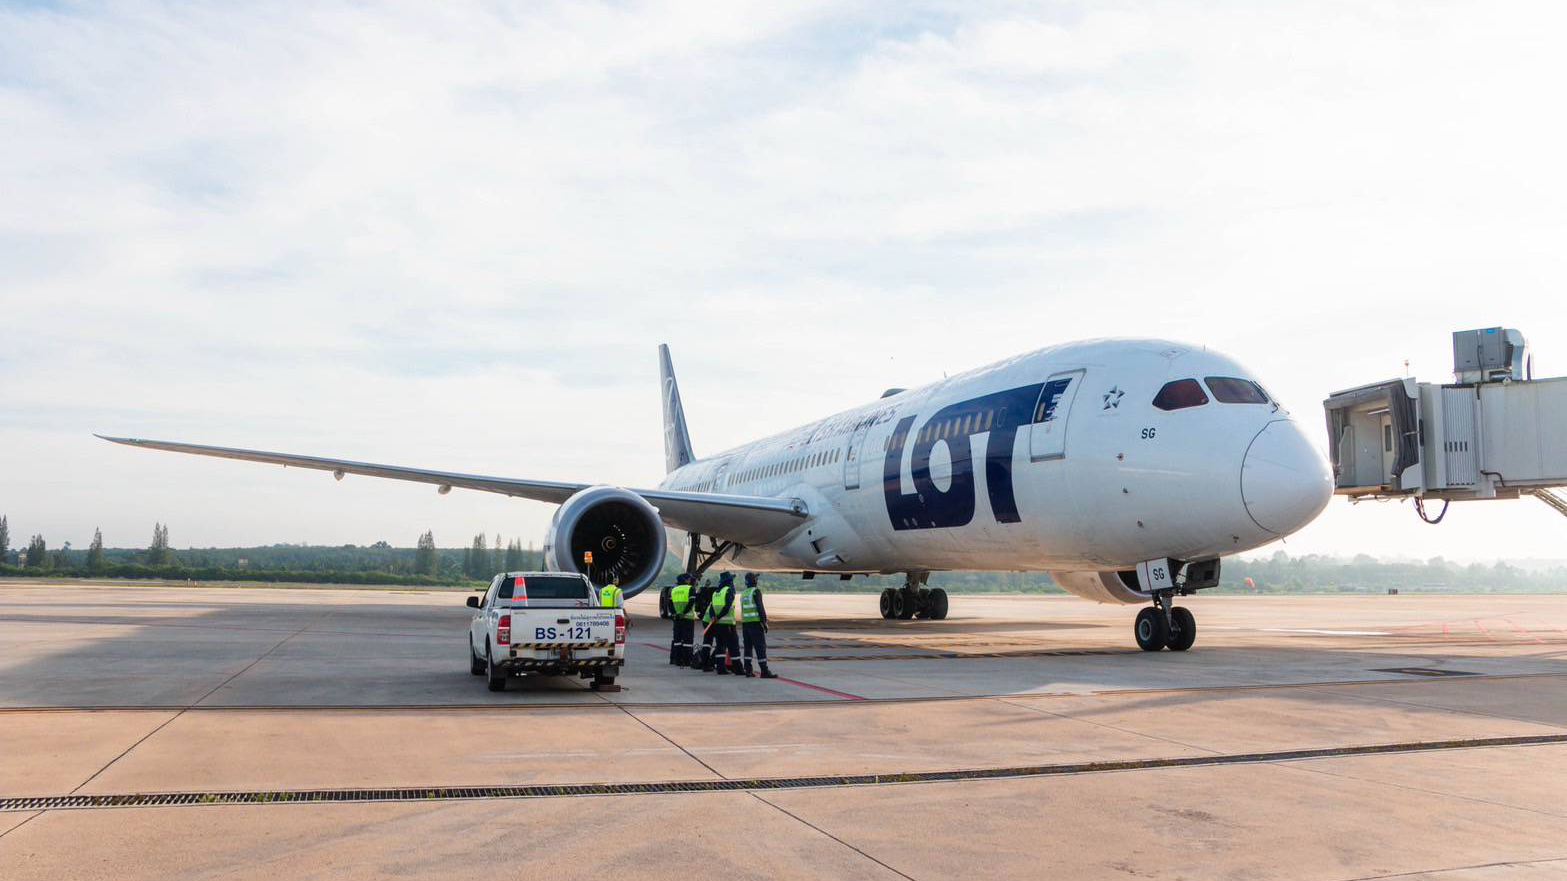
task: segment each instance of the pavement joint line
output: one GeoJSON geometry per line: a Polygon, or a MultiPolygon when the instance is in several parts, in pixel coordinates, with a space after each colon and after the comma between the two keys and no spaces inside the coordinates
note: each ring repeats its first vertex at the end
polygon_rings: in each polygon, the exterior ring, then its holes
{"type": "Polygon", "coordinates": [[[1424,788],[1396,782],[1359,777],[1351,774],[1337,772],[1318,767],[1301,765],[1291,767],[1297,771],[1331,777],[1340,780],[1350,780],[1374,786],[1382,786],[1410,792],[1415,792],[1495,807],[1527,812],[1557,819],[1567,818],[1567,814],[1548,811],[1451,792],[1424,788]]]}
{"type": "Polygon", "coordinates": [[[95,771],[72,790],[73,795],[140,745],[196,706],[251,669],[286,643],[318,621],[323,620],[334,612],[336,608],[328,608],[293,633],[279,641],[240,670],[231,675],[188,706],[183,707],[95,771]]]}
{"type": "MultiPolygon", "coordinates": [[[[623,707],[638,709],[725,709],[803,706],[848,706],[858,702],[834,700],[635,702],[606,702],[591,704],[555,703],[343,704],[254,704],[250,705],[196,704],[93,705],[71,706],[47,705],[0,707],[0,715],[32,713],[185,711],[196,712],[262,711],[273,712],[326,711],[522,711],[604,709],[623,707]]],[[[1440,683],[1567,677],[1567,670],[1560,672],[1481,674],[1461,677],[1370,679],[1290,683],[1249,683],[1232,685],[1110,689],[1064,692],[1019,692],[988,694],[962,694],[867,698],[862,703],[912,703],[954,701],[982,701],[1041,700],[1162,694],[1193,694],[1261,690],[1307,689],[1397,685],[1432,685],[1440,683]]],[[[1447,708],[1414,704],[1431,710],[1447,708]]],[[[894,677],[876,677],[899,682],[894,677]]],[[[1389,698],[1367,698],[1395,702],[1389,698]]]]}
{"type": "MultiPolygon", "coordinates": [[[[1432,704],[1401,700],[1385,696],[1356,694],[1328,689],[1330,693],[1360,701],[1381,703],[1460,714],[1506,721],[1521,722],[1555,728],[1563,728],[1567,726],[1559,723],[1484,712],[1477,710],[1443,706],[1432,704]]],[[[1481,677],[1450,677],[1449,679],[1476,679],[1481,677]]],[[[1441,679],[1428,681],[1445,681],[1441,679]]]]}
{"type": "Polygon", "coordinates": [[[896,875],[909,881],[917,881],[913,877],[891,866],[856,846],[810,822],[781,806],[765,798],[757,792],[753,791],[748,793],[755,799],[809,828],[845,847],[896,875]]]}
{"type": "Polygon", "coordinates": [[[1126,734],[1146,738],[1212,755],[1220,755],[1219,751],[1159,736],[1114,725],[1100,721],[1051,711],[1010,700],[1002,700],[1001,703],[1028,711],[1065,720],[1090,724],[1126,734]]]}
{"type": "MultiPolygon", "coordinates": [[[[760,778],[728,778],[714,770],[719,779],[614,783],[541,784],[225,791],[190,791],[22,796],[0,797],[0,813],[35,811],[223,804],[352,803],[398,801],[439,801],[778,791],[1065,776],[1085,774],[1300,761],[1318,759],[1476,749],[1567,744],[1567,733],[1329,747],[1263,752],[1068,763],[959,770],[760,778]]],[[[667,741],[669,737],[637,719],[667,741]]]]}
{"type": "Polygon", "coordinates": [[[1550,858],[1509,860],[1488,863],[1457,866],[1369,876],[1357,876],[1340,880],[1342,881],[1383,881],[1389,879],[1412,877],[1489,868],[1542,865],[1550,863],[1567,862],[1567,856],[1550,858]]]}

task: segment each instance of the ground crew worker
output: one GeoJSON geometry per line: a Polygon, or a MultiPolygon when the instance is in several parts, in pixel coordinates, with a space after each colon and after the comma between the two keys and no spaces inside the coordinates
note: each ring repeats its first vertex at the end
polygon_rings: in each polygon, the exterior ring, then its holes
{"type": "Polygon", "coordinates": [[[711,605],[712,621],[707,627],[714,636],[713,662],[718,675],[743,675],[740,659],[740,650],[736,628],[738,621],[737,597],[732,573],[726,572],[721,575],[718,589],[714,592],[711,605]]]}
{"type": "Polygon", "coordinates": [[[753,656],[759,666],[761,678],[778,678],[768,667],[765,633],[768,629],[767,615],[762,600],[762,592],[758,585],[758,579],[756,573],[746,573],[744,581],[746,586],[740,593],[740,618],[744,641],[744,672],[747,677],[753,677],[753,656]]]}
{"type": "MultiPolygon", "coordinates": [[[[705,672],[712,672],[712,649],[715,636],[710,628],[704,626],[701,650],[693,657],[690,667],[705,672]]],[[[711,623],[711,606],[714,589],[711,581],[705,581],[698,592],[695,608],[699,620],[705,625],[711,623]]]]}
{"type": "Polygon", "coordinates": [[[669,660],[670,665],[688,666],[690,662],[695,620],[695,600],[692,595],[691,574],[683,573],[678,576],[676,585],[671,589],[670,596],[673,624],[673,630],[669,660]]]}
{"type": "Polygon", "coordinates": [[[623,606],[623,592],[619,586],[612,581],[599,589],[600,607],[617,608],[623,606]]]}

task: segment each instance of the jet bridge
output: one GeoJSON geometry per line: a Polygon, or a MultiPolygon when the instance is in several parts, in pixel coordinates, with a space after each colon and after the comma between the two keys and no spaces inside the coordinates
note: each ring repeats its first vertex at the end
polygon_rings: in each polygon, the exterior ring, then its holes
{"type": "Polygon", "coordinates": [[[1567,516],[1567,501],[1551,491],[1567,485],[1567,377],[1535,379],[1523,334],[1515,330],[1495,327],[1453,333],[1454,383],[1422,383],[1411,378],[1387,380],[1337,392],[1324,401],[1336,493],[1354,500],[1411,498],[1421,518],[1438,523],[1451,501],[1509,499],[1532,494],[1567,516]],[[1443,500],[1442,514],[1428,518],[1423,504],[1428,499],[1443,500]]]}

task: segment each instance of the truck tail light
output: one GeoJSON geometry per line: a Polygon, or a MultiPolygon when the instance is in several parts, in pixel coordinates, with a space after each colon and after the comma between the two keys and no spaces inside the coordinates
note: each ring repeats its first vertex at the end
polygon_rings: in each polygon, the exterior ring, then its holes
{"type": "Polygon", "coordinates": [[[617,645],[625,644],[626,636],[625,618],[623,614],[617,614],[615,618],[615,641],[617,645]]]}
{"type": "Polygon", "coordinates": [[[508,613],[500,616],[497,628],[497,642],[501,645],[509,645],[511,632],[511,617],[508,613]]]}

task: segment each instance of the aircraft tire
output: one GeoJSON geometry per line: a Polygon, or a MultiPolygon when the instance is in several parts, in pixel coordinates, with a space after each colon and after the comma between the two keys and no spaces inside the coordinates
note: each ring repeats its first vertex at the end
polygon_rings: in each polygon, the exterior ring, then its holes
{"type": "Polygon", "coordinates": [[[496,666],[487,642],[486,652],[487,682],[488,691],[499,692],[505,691],[507,684],[507,678],[503,670],[496,666]]]}
{"type": "Polygon", "coordinates": [[[895,617],[894,598],[894,590],[890,588],[886,588],[881,592],[879,600],[879,607],[882,618],[890,620],[895,617]]]}
{"type": "Polygon", "coordinates": [[[907,620],[912,619],[917,611],[918,603],[917,595],[910,590],[895,590],[895,612],[898,619],[907,620]]]}
{"type": "Polygon", "coordinates": [[[1148,652],[1156,652],[1166,647],[1169,637],[1169,629],[1162,612],[1154,607],[1146,607],[1138,613],[1134,625],[1134,635],[1139,648],[1148,652]]]}
{"type": "Polygon", "coordinates": [[[944,620],[947,616],[949,608],[949,601],[947,593],[944,589],[938,588],[931,590],[925,606],[926,617],[933,620],[944,620]]]}
{"type": "Polygon", "coordinates": [[[1173,607],[1171,611],[1171,618],[1175,626],[1174,631],[1169,635],[1167,648],[1173,651],[1186,651],[1194,644],[1197,634],[1197,630],[1193,614],[1187,607],[1173,607]]]}

